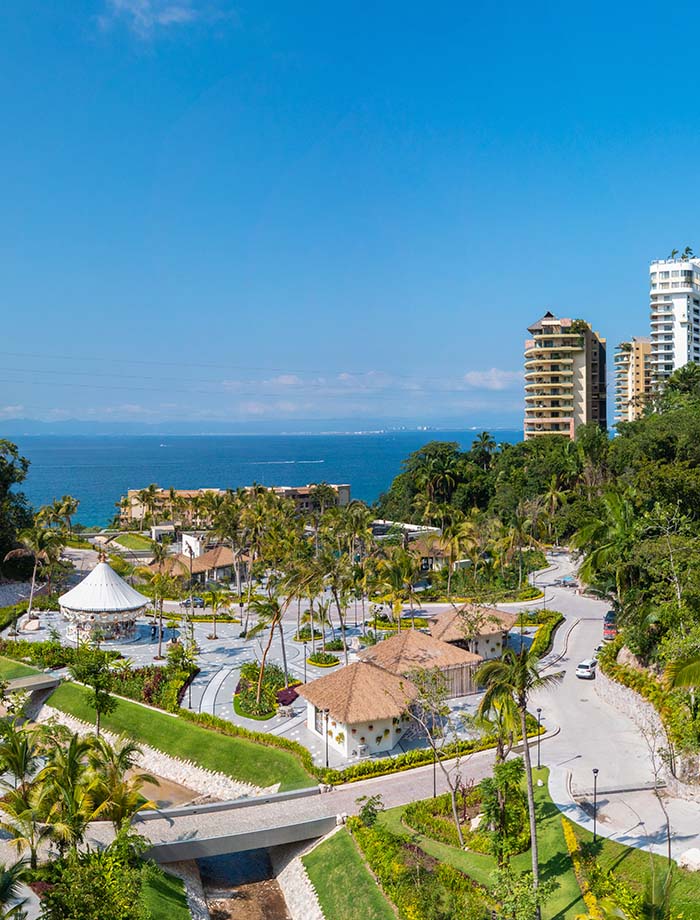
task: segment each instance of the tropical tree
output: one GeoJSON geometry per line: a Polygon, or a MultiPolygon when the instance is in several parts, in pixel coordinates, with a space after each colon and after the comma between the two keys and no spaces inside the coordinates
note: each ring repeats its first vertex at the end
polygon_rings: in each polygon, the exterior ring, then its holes
{"type": "Polygon", "coordinates": [[[136,771],[136,767],[142,754],[142,749],[131,739],[123,739],[113,746],[103,738],[98,738],[88,752],[87,757],[90,768],[89,786],[96,814],[111,821],[116,833],[141,810],[156,807],[154,802],[145,800],[142,793],[143,784],[159,785],[157,779],[150,774],[136,771]]]}
{"type": "Polygon", "coordinates": [[[377,568],[378,582],[376,586],[377,590],[388,597],[395,622],[400,632],[401,626],[401,615],[403,604],[410,601],[413,610],[413,584],[419,574],[419,562],[408,552],[401,547],[392,547],[386,557],[379,561],[377,568]]]}
{"type": "Polygon", "coordinates": [[[585,555],[579,570],[580,577],[587,583],[592,583],[607,571],[611,572],[614,577],[618,601],[622,602],[624,592],[629,586],[629,563],[630,553],[637,534],[637,524],[633,505],[628,496],[616,491],[610,491],[603,496],[602,501],[603,514],[580,528],[571,538],[571,545],[585,555]]]}
{"type": "Polygon", "coordinates": [[[46,818],[50,836],[57,844],[62,854],[67,848],[75,853],[82,842],[88,825],[98,817],[89,783],[85,783],[86,760],[93,743],[90,738],[74,734],[65,745],[58,746],[49,751],[48,762],[36,779],[42,787],[47,807],[46,818]]]}
{"type": "Polygon", "coordinates": [[[9,786],[14,790],[25,792],[39,764],[41,753],[41,738],[38,730],[27,725],[21,725],[16,719],[11,721],[5,720],[0,723],[0,766],[3,772],[9,773],[12,778],[12,783],[8,784],[6,780],[0,779],[0,785],[9,786]]]}
{"type": "Polygon", "coordinates": [[[49,836],[49,827],[43,823],[44,813],[41,800],[41,787],[34,786],[23,790],[12,790],[3,797],[0,827],[8,836],[8,842],[16,848],[18,855],[29,851],[29,863],[32,870],[37,869],[39,845],[49,836]]]}
{"type": "Polygon", "coordinates": [[[96,734],[99,739],[100,733],[101,719],[103,715],[107,715],[115,710],[118,702],[112,697],[111,693],[114,687],[114,673],[110,667],[110,655],[97,647],[84,643],[79,646],[74,660],[69,669],[73,679],[85,685],[90,689],[89,702],[95,710],[96,717],[95,726],[96,734]]]}
{"type": "Polygon", "coordinates": [[[479,544],[479,536],[478,527],[474,519],[455,519],[445,527],[439,541],[440,545],[447,555],[448,563],[447,586],[447,595],[451,595],[451,583],[456,563],[465,554],[472,554],[479,544]]]}
{"type": "Polygon", "coordinates": [[[72,519],[77,512],[80,503],[79,500],[69,495],[65,495],[59,500],[57,509],[60,516],[61,520],[65,524],[68,535],[72,537],[72,519]]]}
{"type": "Polygon", "coordinates": [[[212,587],[205,594],[203,598],[206,606],[211,608],[212,612],[213,626],[212,634],[209,638],[214,640],[218,639],[216,628],[217,624],[217,616],[219,611],[225,606],[226,598],[224,594],[220,589],[212,587]]]}
{"type": "Polygon", "coordinates": [[[9,866],[0,863],[0,908],[2,908],[2,917],[6,920],[25,920],[27,914],[24,909],[25,899],[20,900],[21,886],[26,874],[26,863],[21,860],[9,866]]]}
{"type": "Polygon", "coordinates": [[[531,759],[528,738],[527,709],[529,699],[535,691],[551,687],[560,682],[562,674],[544,675],[538,671],[537,660],[524,649],[517,653],[511,649],[507,649],[501,659],[484,662],[477,671],[476,678],[477,683],[484,687],[484,697],[481,705],[486,712],[492,711],[507,700],[512,700],[516,705],[520,718],[520,729],[523,745],[523,756],[525,767],[531,841],[533,888],[537,888],[539,880],[539,864],[536,819],[531,759]]]}
{"type": "Polygon", "coordinates": [[[40,564],[48,561],[56,548],[62,545],[61,536],[55,531],[36,524],[32,527],[21,531],[18,538],[23,547],[10,551],[5,557],[5,561],[23,556],[29,556],[33,558],[33,565],[29,601],[27,611],[30,617],[32,613],[34,595],[35,595],[37,575],[40,564]]]}
{"type": "Polygon", "coordinates": [[[491,464],[491,459],[493,454],[497,448],[497,443],[490,433],[483,430],[472,443],[471,451],[474,456],[476,461],[484,470],[488,470],[491,464]]]}

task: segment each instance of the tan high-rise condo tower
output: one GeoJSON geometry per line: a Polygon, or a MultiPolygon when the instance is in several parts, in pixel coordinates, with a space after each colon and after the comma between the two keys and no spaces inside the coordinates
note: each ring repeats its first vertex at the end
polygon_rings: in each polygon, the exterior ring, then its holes
{"type": "Polygon", "coordinates": [[[559,318],[548,312],[528,329],[532,337],[525,342],[525,411],[524,436],[526,440],[545,435],[564,435],[573,439],[579,426],[593,421],[605,430],[607,426],[606,385],[606,340],[593,331],[589,323],[579,319],[559,318]]]}
{"type": "Polygon", "coordinates": [[[635,420],[641,415],[652,394],[652,346],[650,338],[634,337],[630,341],[619,343],[614,356],[615,374],[615,423],[635,420]]]}

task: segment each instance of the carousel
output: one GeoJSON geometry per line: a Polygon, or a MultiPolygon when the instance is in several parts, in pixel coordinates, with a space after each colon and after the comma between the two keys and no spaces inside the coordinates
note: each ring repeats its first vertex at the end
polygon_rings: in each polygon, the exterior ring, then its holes
{"type": "Polygon", "coordinates": [[[79,641],[89,641],[96,632],[102,639],[123,639],[133,636],[137,617],[150,602],[148,598],[138,592],[125,581],[104,561],[100,561],[94,569],[75,587],[59,598],[61,612],[68,622],[67,636],[79,641]]]}

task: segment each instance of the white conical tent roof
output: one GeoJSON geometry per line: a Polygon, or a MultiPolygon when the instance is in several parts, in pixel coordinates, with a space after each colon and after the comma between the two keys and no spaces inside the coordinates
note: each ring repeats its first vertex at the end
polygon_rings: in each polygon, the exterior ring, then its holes
{"type": "Polygon", "coordinates": [[[149,599],[135,590],[125,581],[105,562],[100,562],[78,585],[59,598],[61,608],[77,611],[100,613],[110,613],[137,610],[149,603],[149,599]]]}

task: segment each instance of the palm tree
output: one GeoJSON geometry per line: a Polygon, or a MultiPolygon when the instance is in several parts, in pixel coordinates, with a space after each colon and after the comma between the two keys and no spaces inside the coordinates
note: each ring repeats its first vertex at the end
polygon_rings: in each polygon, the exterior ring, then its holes
{"type": "Polygon", "coordinates": [[[0,906],[3,910],[2,916],[8,920],[24,920],[27,915],[24,909],[25,900],[19,901],[20,887],[24,879],[27,864],[21,860],[8,867],[0,862],[0,906]]]}
{"type": "Polygon", "coordinates": [[[413,608],[413,583],[418,576],[419,570],[419,562],[409,553],[401,547],[392,547],[387,558],[380,560],[378,567],[379,582],[377,587],[380,592],[388,596],[395,621],[400,632],[401,626],[401,612],[404,603],[410,601],[413,608]]]}
{"type": "Polygon", "coordinates": [[[2,804],[2,813],[3,817],[0,823],[0,828],[9,835],[9,843],[15,846],[18,854],[28,851],[30,858],[30,869],[37,869],[38,855],[38,849],[41,843],[49,834],[49,828],[42,823],[43,811],[40,804],[41,790],[35,787],[30,787],[23,791],[18,790],[9,792],[4,796],[2,804]]]}
{"type": "Polygon", "coordinates": [[[540,543],[535,537],[532,532],[534,524],[532,516],[525,502],[520,502],[514,515],[512,525],[506,530],[496,547],[503,552],[506,561],[510,562],[517,553],[518,560],[518,588],[522,588],[523,574],[523,549],[527,547],[540,547],[540,543]]]}
{"type": "Polygon", "coordinates": [[[77,512],[80,502],[76,499],[69,495],[64,495],[59,501],[59,511],[61,519],[65,524],[69,536],[72,536],[72,518],[77,512]]]}
{"type": "Polygon", "coordinates": [[[86,761],[94,743],[93,739],[75,734],[70,737],[67,744],[57,746],[49,751],[48,762],[38,775],[37,781],[42,791],[42,802],[46,801],[46,822],[50,828],[50,835],[57,843],[61,852],[67,847],[75,852],[83,839],[89,823],[97,817],[92,792],[86,779],[86,761]]]}
{"type": "Polygon", "coordinates": [[[31,618],[38,568],[40,563],[48,561],[54,550],[62,545],[61,537],[56,531],[36,525],[20,532],[18,538],[23,548],[12,550],[5,556],[5,561],[13,558],[33,556],[33,566],[29,600],[27,612],[31,618]]]}
{"type": "Polygon", "coordinates": [[[159,489],[157,484],[153,483],[144,489],[138,491],[137,497],[142,509],[140,523],[140,529],[143,530],[146,521],[146,517],[154,514],[158,504],[158,499],[159,489]]]}
{"type": "Polygon", "coordinates": [[[204,601],[206,606],[211,607],[213,622],[213,629],[212,634],[209,638],[216,640],[218,639],[216,630],[217,622],[217,616],[218,612],[224,605],[224,597],[221,590],[213,587],[204,594],[204,601]]]}
{"type": "Polygon", "coordinates": [[[439,541],[442,548],[447,553],[448,561],[447,594],[451,595],[451,582],[456,562],[462,557],[463,553],[471,553],[478,545],[478,527],[474,520],[456,518],[445,527],[439,541]]]}
{"type": "Polygon", "coordinates": [[[500,705],[510,705],[510,700],[514,703],[519,713],[526,777],[532,856],[533,887],[537,889],[539,881],[539,866],[536,819],[531,760],[528,738],[527,709],[529,699],[535,691],[553,686],[561,681],[562,674],[542,675],[537,668],[538,660],[523,649],[517,654],[511,649],[507,649],[501,659],[484,662],[477,671],[476,678],[477,683],[485,688],[484,696],[480,707],[486,712],[492,711],[500,705]]]}
{"type": "Polygon", "coordinates": [[[236,581],[236,589],[240,599],[242,589],[241,572],[241,558],[244,550],[245,532],[243,512],[243,503],[240,496],[235,493],[228,493],[225,498],[213,521],[212,535],[216,538],[228,542],[231,548],[233,559],[233,565],[236,581]]]}
{"type": "Polygon", "coordinates": [[[553,473],[546,491],[542,497],[545,511],[548,518],[548,537],[551,542],[552,539],[553,527],[555,515],[558,508],[566,502],[568,495],[568,490],[562,489],[559,483],[559,477],[553,473]]]}
{"type": "Polygon", "coordinates": [[[579,570],[580,577],[587,583],[591,583],[606,570],[613,569],[614,573],[617,597],[620,602],[624,591],[628,586],[628,565],[627,561],[635,536],[636,525],[633,505],[628,497],[618,492],[609,492],[603,496],[603,516],[585,525],[576,532],[571,539],[571,545],[585,554],[585,558],[579,570]]]}
{"type": "Polygon", "coordinates": [[[90,788],[97,814],[110,820],[116,832],[134,817],[137,812],[143,809],[156,807],[153,801],[144,801],[141,791],[144,784],[158,785],[158,781],[151,775],[134,771],[142,751],[137,744],[129,739],[122,740],[113,746],[103,738],[98,738],[88,753],[88,760],[91,770],[90,788]]]}
{"type": "MultiPolygon", "coordinates": [[[[11,789],[25,791],[37,768],[41,753],[40,739],[38,730],[25,726],[21,726],[14,720],[10,722],[3,722],[1,728],[2,735],[0,741],[0,765],[3,771],[10,774],[12,778],[11,789]]],[[[0,784],[6,786],[10,785],[5,781],[0,779],[0,784]]]]}
{"type": "MultiPolygon", "coordinates": [[[[256,704],[260,703],[267,656],[269,652],[276,629],[281,622],[285,608],[281,605],[278,598],[255,598],[250,605],[256,615],[257,621],[254,627],[250,629],[248,635],[253,636],[265,630],[269,630],[267,643],[264,648],[260,662],[258,683],[256,693],[256,704]]],[[[288,685],[288,679],[285,666],[285,681],[288,685]]]]}
{"type": "Polygon", "coordinates": [[[485,471],[488,470],[491,464],[491,458],[497,447],[497,443],[490,433],[483,430],[472,443],[471,449],[472,453],[476,455],[477,462],[485,471]]]}

